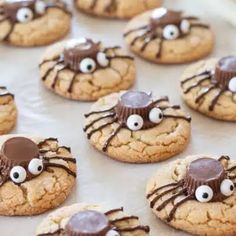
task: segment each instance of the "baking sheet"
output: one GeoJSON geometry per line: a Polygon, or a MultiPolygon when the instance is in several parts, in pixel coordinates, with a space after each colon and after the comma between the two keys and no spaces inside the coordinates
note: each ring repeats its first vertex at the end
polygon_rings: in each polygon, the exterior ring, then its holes
{"type": "MultiPolygon", "coordinates": [[[[136,59],[138,74],[138,80],[135,87],[145,91],[152,91],[157,95],[168,95],[174,104],[181,104],[186,111],[192,114],[193,119],[192,126],[192,137],[191,142],[185,152],[173,159],[158,164],[135,165],[120,163],[110,159],[98,152],[90,146],[82,130],[83,119],[82,114],[89,110],[90,104],[66,100],[46,90],[39,79],[37,64],[44,47],[40,48],[22,49],[0,45],[0,84],[7,86],[9,90],[15,94],[19,112],[17,128],[12,132],[41,135],[47,137],[58,137],[62,144],[71,146],[73,153],[78,159],[78,175],[77,184],[69,198],[63,205],[68,205],[78,201],[92,203],[99,203],[114,207],[124,206],[127,212],[131,214],[139,215],[143,223],[151,225],[151,236],[181,236],[186,234],[171,228],[158,220],[153,216],[145,200],[145,187],[147,179],[156,171],[174,159],[184,157],[189,154],[204,153],[221,155],[226,153],[236,160],[235,135],[235,124],[213,120],[189,109],[183,104],[179,94],[179,78],[186,65],[174,66],[163,66],[155,65],[138,58],[136,59]]],[[[165,5],[175,9],[184,9],[190,14],[198,15],[210,23],[217,36],[216,48],[212,56],[223,56],[236,52],[236,30],[215,13],[213,8],[208,7],[205,0],[166,0],[165,5]]],[[[70,36],[87,36],[98,40],[102,40],[109,45],[124,45],[121,33],[126,23],[125,21],[108,20],[95,18],[82,14],[76,13],[73,22],[73,29],[70,36]]],[[[0,236],[33,236],[36,227],[48,213],[33,217],[0,217],[0,236]]]]}

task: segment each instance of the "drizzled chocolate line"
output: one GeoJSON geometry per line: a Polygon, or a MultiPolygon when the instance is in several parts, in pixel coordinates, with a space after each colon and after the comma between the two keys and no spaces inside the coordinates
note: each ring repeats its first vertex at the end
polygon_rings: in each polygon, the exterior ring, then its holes
{"type": "Polygon", "coordinates": [[[136,231],[140,230],[145,232],[148,233],[150,232],[150,227],[148,226],[138,226],[134,227],[129,227],[120,229],[116,229],[117,231],[121,233],[130,232],[136,231]]]}
{"type": "Polygon", "coordinates": [[[39,142],[37,145],[40,147],[45,144],[48,142],[46,141],[53,141],[58,142],[58,140],[59,139],[55,138],[49,137],[51,138],[44,139],[44,140],[39,142]]]}
{"type": "Polygon", "coordinates": [[[76,163],[76,159],[75,158],[65,157],[58,156],[46,157],[44,155],[43,159],[48,161],[53,160],[63,160],[69,162],[76,163]]]}
{"type": "Polygon", "coordinates": [[[193,89],[199,86],[204,82],[210,79],[210,77],[205,77],[199,80],[199,81],[187,88],[184,92],[186,95],[188,93],[193,89]]]}
{"type": "Polygon", "coordinates": [[[63,169],[70,175],[71,175],[76,178],[76,173],[70,170],[70,169],[63,165],[55,163],[51,163],[47,162],[49,163],[45,163],[45,168],[55,167],[58,168],[63,169]]]}
{"type": "Polygon", "coordinates": [[[222,155],[224,156],[222,156],[217,160],[221,162],[223,160],[229,161],[230,159],[230,157],[228,156],[222,155]]]}
{"type": "Polygon", "coordinates": [[[123,213],[124,208],[122,207],[120,208],[118,208],[110,210],[104,213],[104,214],[108,216],[115,213],[120,212],[122,211],[123,213]]]}
{"type": "Polygon", "coordinates": [[[112,220],[110,220],[110,223],[114,225],[115,224],[123,221],[132,220],[137,220],[140,218],[136,216],[124,216],[126,217],[119,218],[112,220]]]}
{"type": "Polygon", "coordinates": [[[163,117],[168,118],[175,118],[173,119],[177,118],[175,119],[181,119],[185,120],[189,122],[191,122],[191,118],[189,115],[188,117],[182,116],[176,115],[178,116],[167,114],[163,114],[163,117]]]}
{"type": "Polygon", "coordinates": [[[226,90],[220,90],[217,95],[216,95],[212,101],[211,105],[209,106],[209,110],[212,111],[214,110],[214,108],[216,105],[220,97],[225,91],[226,90]]]}
{"type": "MultiPolygon", "coordinates": [[[[133,46],[135,45],[137,41],[142,40],[143,44],[140,49],[141,52],[145,51],[148,45],[153,41],[157,39],[158,39],[160,40],[159,45],[159,49],[157,53],[156,54],[156,58],[160,58],[162,54],[163,41],[167,41],[166,40],[158,30],[159,29],[161,30],[168,24],[164,25],[158,24],[154,26],[152,25],[151,18],[149,23],[146,25],[141,26],[134,29],[132,29],[124,33],[124,37],[128,37],[131,34],[137,32],[137,33],[138,35],[134,37],[130,43],[132,47],[133,46]],[[139,34],[138,33],[140,31],[144,31],[139,34]]],[[[209,25],[204,24],[196,22],[190,22],[190,30],[195,27],[208,28],[209,28],[209,25]]],[[[193,20],[198,20],[198,18],[197,17],[189,16],[185,16],[187,17],[183,17],[179,20],[184,20],[184,19],[192,21],[193,20]]],[[[186,34],[183,34],[179,37],[185,37],[186,34]]],[[[168,14],[168,10],[167,13],[165,14],[168,14]]]]}
{"type": "Polygon", "coordinates": [[[112,113],[105,115],[98,118],[92,121],[92,122],[85,126],[83,130],[86,132],[89,128],[99,121],[103,119],[110,118],[115,116],[115,113],[112,113]]]}
{"type": "Polygon", "coordinates": [[[114,59],[123,59],[134,60],[134,57],[126,55],[117,55],[115,56],[107,56],[107,59],[111,60],[114,59]]]}
{"type": "MultiPolygon", "coordinates": [[[[116,11],[117,7],[117,3],[116,0],[110,0],[110,2],[106,7],[105,5],[104,11],[108,13],[110,13],[116,11]]],[[[90,6],[90,10],[96,9],[94,8],[97,6],[98,0],[93,0],[90,6]]]]}
{"type": "Polygon", "coordinates": [[[204,71],[196,75],[194,75],[185,79],[186,80],[181,81],[181,85],[183,85],[193,79],[204,75],[210,76],[211,75],[211,71],[204,71]]]}
{"type": "Polygon", "coordinates": [[[114,106],[110,108],[102,111],[95,111],[88,113],[84,115],[86,118],[92,115],[97,114],[103,113],[111,111],[116,107],[114,106]]]}

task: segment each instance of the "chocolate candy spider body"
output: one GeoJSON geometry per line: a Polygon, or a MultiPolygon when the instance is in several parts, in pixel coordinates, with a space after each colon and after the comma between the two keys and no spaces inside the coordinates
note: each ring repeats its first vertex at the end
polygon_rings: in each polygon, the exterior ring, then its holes
{"type": "Polygon", "coordinates": [[[156,126],[161,123],[164,119],[171,118],[182,119],[190,122],[192,118],[178,115],[172,115],[164,112],[167,108],[176,109],[180,109],[180,106],[159,106],[158,104],[164,101],[168,101],[167,96],[157,100],[152,100],[152,95],[144,92],[136,91],[128,91],[121,96],[118,102],[115,106],[105,110],[99,111],[94,111],[90,113],[85,115],[85,117],[89,117],[97,114],[101,114],[101,116],[93,120],[87,125],[85,126],[84,130],[87,134],[89,140],[93,134],[114,123],[118,123],[118,126],[110,136],[105,143],[103,147],[103,152],[107,151],[108,146],[112,140],[118,133],[122,128],[128,129],[134,132],[139,130],[143,130],[152,128],[156,126]],[[108,119],[107,118],[111,120],[97,128],[93,128],[93,125],[102,120],[108,119]],[[87,132],[90,128],[91,130],[87,132]]]}
{"type": "Polygon", "coordinates": [[[232,101],[236,103],[235,99],[233,98],[236,93],[236,56],[229,56],[223,58],[218,61],[214,70],[206,70],[198,74],[192,76],[183,80],[181,83],[182,88],[184,88],[184,94],[190,93],[192,89],[196,88],[200,86],[203,86],[203,92],[198,95],[195,99],[195,103],[200,104],[203,100],[212,90],[217,89],[218,91],[217,95],[214,97],[209,106],[209,111],[213,111],[219,99],[223,94],[227,92],[231,92],[232,94],[232,101]],[[190,86],[185,86],[185,84],[199,77],[200,78],[196,83],[190,86]],[[203,83],[208,81],[208,85],[204,86],[203,83]]]}
{"type": "Polygon", "coordinates": [[[62,10],[67,14],[71,15],[71,13],[67,10],[66,5],[62,2],[39,0],[7,0],[7,1],[2,4],[4,5],[0,5],[0,24],[6,21],[10,22],[11,27],[7,34],[6,34],[2,40],[3,40],[7,41],[13,31],[16,24],[26,24],[47,14],[47,10],[50,8],[57,8],[62,10]]]}
{"type": "Polygon", "coordinates": [[[164,8],[158,8],[153,11],[151,16],[149,20],[149,24],[130,30],[124,33],[124,37],[128,37],[131,33],[137,32],[138,34],[131,42],[131,46],[134,46],[138,40],[143,40],[143,44],[140,50],[144,51],[150,43],[154,41],[159,40],[160,46],[158,52],[156,52],[156,58],[160,58],[162,53],[162,45],[164,41],[173,40],[177,40],[186,36],[190,34],[193,27],[209,28],[209,26],[201,23],[197,22],[198,18],[190,16],[183,16],[181,12],[168,10],[164,8]]]}
{"type": "Polygon", "coordinates": [[[0,187],[6,182],[11,181],[16,184],[20,184],[26,181],[30,181],[31,179],[35,178],[40,175],[43,171],[47,171],[51,167],[55,167],[63,169],[70,175],[76,177],[76,174],[63,164],[55,163],[51,160],[63,160],[74,163],[77,161],[73,158],[64,157],[55,155],[49,158],[45,155],[52,150],[45,150],[41,147],[48,140],[53,140],[51,139],[47,139],[39,143],[38,145],[30,139],[22,137],[15,137],[7,140],[3,143],[0,154],[0,187]]]}
{"type": "Polygon", "coordinates": [[[50,236],[48,235],[57,236],[92,236],[90,235],[97,236],[119,236],[126,233],[138,235],[136,233],[140,231],[147,233],[149,232],[149,227],[140,225],[133,227],[128,227],[120,223],[130,220],[138,220],[138,217],[134,216],[126,216],[116,219],[110,219],[110,216],[115,213],[123,212],[123,208],[119,208],[117,209],[113,209],[104,213],[99,212],[94,210],[87,210],[81,211],[73,215],[72,216],[67,223],[64,228],[61,228],[56,231],[52,233],[41,234],[36,236],[50,236]]]}
{"type": "Polygon", "coordinates": [[[173,220],[177,209],[188,200],[195,200],[201,203],[214,202],[220,202],[234,194],[235,188],[236,183],[232,181],[236,179],[236,175],[232,175],[232,173],[236,168],[236,166],[226,169],[222,163],[224,160],[228,161],[230,160],[228,156],[221,156],[218,160],[211,158],[207,158],[205,157],[192,161],[187,168],[185,176],[179,181],[168,184],[157,188],[147,195],[147,199],[149,199],[151,208],[155,208],[155,210],[160,211],[164,209],[169,204],[174,202],[174,205],[171,211],[170,211],[166,220],[169,222],[173,220]],[[160,199],[168,194],[172,194],[167,199],[163,201],[157,207],[156,205],[160,199]],[[176,201],[178,198],[182,198],[180,200],[176,201]]]}
{"type": "Polygon", "coordinates": [[[92,74],[101,69],[105,69],[109,67],[112,59],[117,58],[121,58],[133,60],[133,58],[129,56],[121,55],[117,55],[114,53],[111,54],[107,52],[120,47],[116,47],[108,48],[103,49],[100,42],[96,43],[93,40],[84,38],[80,38],[74,39],[68,41],[65,46],[61,54],[55,58],[47,60],[42,61],[39,66],[40,67],[49,62],[54,62],[54,65],[48,69],[42,77],[42,81],[46,81],[49,75],[54,71],[57,71],[51,84],[51,89],[55,88],[56,85],[59,78],[59,73],[65,70],[69,70],[73,72],[73,77],[68,88],[68,92],[72,94],[74,84],[76,80],[77,75],[82,74],[92,74]]]}

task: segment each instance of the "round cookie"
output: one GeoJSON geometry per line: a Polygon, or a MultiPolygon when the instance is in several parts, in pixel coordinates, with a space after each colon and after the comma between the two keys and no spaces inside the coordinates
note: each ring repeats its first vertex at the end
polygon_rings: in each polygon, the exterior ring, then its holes
{"type": "Polygon", "coordinates": [[[147,198],[151,208],[157,217],[171,226],[177,229],[183,230],[195,235],[209,236],[213,235],[220,236],[232,236],[236,234],[236,226],[235,222],[236,208],[236,193],[235,189],[236,169],[235,163],[232,162],[228,156],[222,156],[218,159],[211,156],[201,155],[197,155],[174,161],[164,168],[160,169],[149,181],[147,187],[147,198]]]}
{"type": "Polygon", "coordinates": [[[199,18],[192,16],[185,16],[182,12],[169,10],[162,8],[158,8],[154,10],[146,12],[134,18],[130,21],[125,29],[124,34],[125,41],[133,52],[146,59],[155,63],[162,64],[176,64],[194,61],[206,56],[213,50],[214,42],[214,36],[209,26],[199,22],[199,18]]]}
{"type": "Polygon", "coordinates": [[[236,121],[236,56],[230,56],[219,59],[210,59],[203,61],[198,62],[188,67],[183,74],[181,78],[181,82],[182,96],[186,103],[192,108],[210,117],[221,120],[230,121],[236,121]]]}
{"type": "Polygon", "coordinates": [[[50,235],[59,236],[76,235],[85,236],[89,235],[98,236],[120,236],[124,235],[137,236],[135,235],[144,236],[149,236],[149,227],[141,225],[138,217],[123,212],[123,208],[111,209],[103,208],[97,205],[79,203],[59,209],[49,214],[37,228],[36,232],[36,236],[43,236],[50,235]]]}
{"type": "Polygon", "coordinates": [[[169,158],[183,151],[189,142],[191,129],[190,121],[192,119],[182,111],[178,105],[171,106],[167,97],[164,97],[156,99],[150,94],[138,91],[129,91],[121,93],[114,93],[98,100],[92,107],[89,113],[85,115],[86,119],[86,124],[84,129],[91,144],[100,151],[102,151],[112,158],[120,161],[132,163],[148,163],[161,161],[169,158]]]}
{"type": "Polygon", "coordinates": [[[2,3],[0,1],[0,41],[4,41],[12,45],[28,47],[35,46],[39,46],[49,44],[55,41],[60,39],[66,35],[70,29],[71,14],[68,10],[66,4],[60,0],[15,0],[7,0],[2,3]]]}
{"type": "Polygon", "coordinates": [[[118,18],[123,19],[130,18],[147,10],[152,9],[158,7],[162,4],[162,0],[134,0],[130,1],[122,0],[108,0],[110,1],[104,0],[74,0],[75,6],[81,11],[90,14],[103,17],[118,18]]]}
{"type": "Polygon", "coordinates": [[[63,203],[70,193],[75,182],[76,172],[76,159],[71,154],[70,148],[63,146],[59,146],[57,139],[53,138],[46,139],[12,135],[5,135],[0,137],[0,193],[0,215],[10,216],[21,215],[34,215],[39,214],[54,208],[63,203]]]}
{"type": "Polygon", "coordinates": [[[0,135],[5,134],[11,131],[14,127],[16,125],[17,113],[16,105],[14,99],[14,95],[8,92],[8,91],[6,87],[0,87],[0,135]]]}
{"type": "Polygon", "coordinates": [[[130,88],[134,83],[136,74],[135,70],[135,66],[133,58],[124,53],[122,49],[118,46],[110,47],[104,47],[101,42],[94,42],[93,40],[84,38],[80,38],[67,41],[63,43],[59,43],[52,46],[44,53],[40,65],[40,75],[41,79],[47,88],[64,97],[75,100],[88,101],[93,101],[105,95],[118,91],[130,88]]]}

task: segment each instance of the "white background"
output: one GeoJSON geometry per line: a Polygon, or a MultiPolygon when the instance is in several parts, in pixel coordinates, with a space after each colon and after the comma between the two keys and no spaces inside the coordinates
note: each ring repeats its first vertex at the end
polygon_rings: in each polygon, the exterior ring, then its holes
{"type": "MultiPolygon", "coordinates": [[[[44,88],[39,78],[37,65],[41,54],[45,47],[39,48],[23,49],[2,45],[0,49],[0,85],[6,86],[15,94],[18,107],[18,123],[14,132],[39,135],[47,137],[58,137],[62,144],[70,146],[78,161],[78,175],[77,184],[68,200],[63,205],[67,205],[79,201],[83,202],[100,203],[113,207],[124,206],[129,214],[139,215],[143,223],[151,225],[151,236],[180,236],[185,235],[182,231],[177,231],[162,223],[153,216],[145,201],[145,187],[147,179],[156,171],[163,166],[168,164],[171,160],[155,164],[137,165],[125,164],[114,161],[93,149],[88,143],[86,138],[82,131],[83,118],[82,114],[88,111],[90,104],[67,100],[56,95],[44,88]]],[[[169,95],[173,104],[180,104],[193,116],[191,142],[186,151],[175,158],[182,158],[190,154],[204,153],[221,155],[226,153],[236,160],[236,147],[235,124],[213,120],[191,110],[182,103],[179,91],[179,78],[186,65],[172,66],[161,66],[152,64],[137,58],[138,81],[135,87],[145,91],[152,91],[157,95],[169,95]]],[[[209,22],[217,36],[216,46],[213,56],[223,56],[236,53],[236,30],[221,18],[214,13],[214,8],[206,6],[206,0],[167,0],[165,5],[175,9],[184,9],[190,14],[201,16],[205,22],[209,22]]],[[[125,21],[110,20],[94,18],[76,12],[73,22],[73,28],[71,36],[84,36],[103,41],[109,46],[118,45],[124,45],[122,37],[122,31],[126,23],[125,21]]],[[[0,236],[32,236],[36,227],[46,214],[33,217],[0,217],[0,236]]],[[[214,0],[208,0],[211,4],[214,0]]]]}

